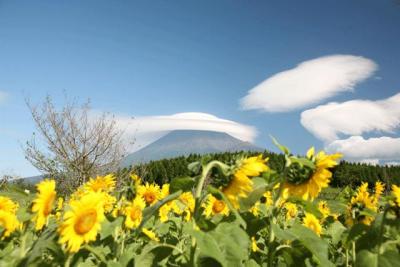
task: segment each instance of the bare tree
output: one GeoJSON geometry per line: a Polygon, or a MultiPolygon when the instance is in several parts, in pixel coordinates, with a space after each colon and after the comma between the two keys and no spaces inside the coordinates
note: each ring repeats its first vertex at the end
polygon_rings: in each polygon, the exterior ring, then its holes
{"type": "Polygon", "coordinates": [[[24,149],[26,159],[42,173],[59,179],[65,190],[70,190],[84,183],[88,178],[97,174],[105,173],[117,169],[124,155],[124,148],[122,144],[122,131],[117,128],[115,117],[106,112],[100,115],[90,112],[90,102],[88,101],[79,106],[66,100],[67,104],[59,112],[55,107],[51,98],[47,96],[44,102],[39,105],[32,105],[30,101],[26,100],[27,105],[31,113],[42,142],[38,146],[38,142],[37,134],[34,133],[32,139],[26,142],[24,149]]]}

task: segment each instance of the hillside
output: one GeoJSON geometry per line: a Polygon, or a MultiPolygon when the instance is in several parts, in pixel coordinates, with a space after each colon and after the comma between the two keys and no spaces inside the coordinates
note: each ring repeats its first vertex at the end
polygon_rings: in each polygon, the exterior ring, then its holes
{"type": "Polygon", "coordinates": [[[225,133],[208,131],[188,130],[177,130],[169,133],[163,137],[149,145],[127,156],[123,162],[123,167],[135,164],[148,162],[152,160],[157,160],[167,158],[171,158],[179,156],[186,156],[190,154],[202,154],[228,152],[243,151],[263,151],[264,149],[258,147],[248,142],[244,142],[225,133]]]}

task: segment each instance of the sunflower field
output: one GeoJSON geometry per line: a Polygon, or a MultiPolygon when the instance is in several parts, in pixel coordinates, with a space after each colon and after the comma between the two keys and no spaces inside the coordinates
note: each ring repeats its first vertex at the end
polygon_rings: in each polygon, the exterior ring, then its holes
{"type": "Polygon", "coordinates": [[[61,197],[57,195],[56,180],[46,179],[36,185],[37,193],[26,193],[28,200],[14,199],[4,195],[0,197],[0,266],[233,266],[400,266],[400,189],[399,185],[371,184],[364,183],[358,188],[344,188],[335,199],[323,199],[320,194],[328,187],[332,176],[330,169],[336,166],[342,155],[336,154],[329,155],[322,151],[316,153],[312,147],[304,157],[291,155],[289,149],[276,143],[285,155],[285,166],[279,170],[270,169],[268,159],[261,156],[240,157],[229,163],[212,160],[202,160],[189,164],[193,176],[173,178],[169,184],[159,185],[143,181],[133,173],[125,180],[113,174],[92,178],[70,195],[61,197]]]}

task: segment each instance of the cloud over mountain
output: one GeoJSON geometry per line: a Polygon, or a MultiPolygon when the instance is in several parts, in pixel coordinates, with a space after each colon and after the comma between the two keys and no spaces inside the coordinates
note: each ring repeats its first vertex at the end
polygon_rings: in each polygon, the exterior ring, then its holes
{"type": "Polygon", "coordinates": [[[120,129],[124,130],[126,138],[130,139],[135,138],[136,142],[133,150],[136,150],[156,140],[171,131],[176,130],[202,130],[220,132],[226,133],[242,141],[253,142],[257,134],[256,130],[254,127],[238,123],[234,121],[223,119],[207,113],[189,112],[185,113],[179,113],[171,115],[157,116],[148,116],[132,118],[125,116],[116,116],[117,123],[120,129]]]}
{"type": "Polygon", "coordinates": [[[352,91],[355,85],[363,81],[372,75],[378,66],[371,60],[360,56],[346,55],[330,55],[302,62],[294,68],[280,72],[267,79],[249,91],[247,95],[241,99],[241,104],[242,108],[247,110],[254,109],[258,109],[269,112],[282,112],[295,110],[306,107],[312,104],[316,104],[341,92],[352,91]]]}

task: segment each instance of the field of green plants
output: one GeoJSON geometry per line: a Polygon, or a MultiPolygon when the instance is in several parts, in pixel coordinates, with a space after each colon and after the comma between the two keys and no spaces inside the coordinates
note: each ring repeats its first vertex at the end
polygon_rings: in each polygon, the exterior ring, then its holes
{"type": "Polygon", "coordinates": [[[356,188],[329,189],[332,176],[331,169],[337,165],[342,155],[316,152],[311,148],[304,157],[293,156],[286,147],[277,144],[285,156],[285,164],[279,169],[272,169],[267,159],[261,155],[248,157],[238,155],[236,159],[230,162],[203,160],[191,163],[188,167],[193,175],[171,179],[170,183],[161,185],[145,182],[133,172],[127,180],[113,173],[91,179],[67,196],[57,194],[57,182],[49,178],[36,185],[36,192],[20,191],[8,188],[0,192],[0,266],[234,266],[398,266],[400,261],[400,187],[379,182],[362,184],[356,188]]]}

